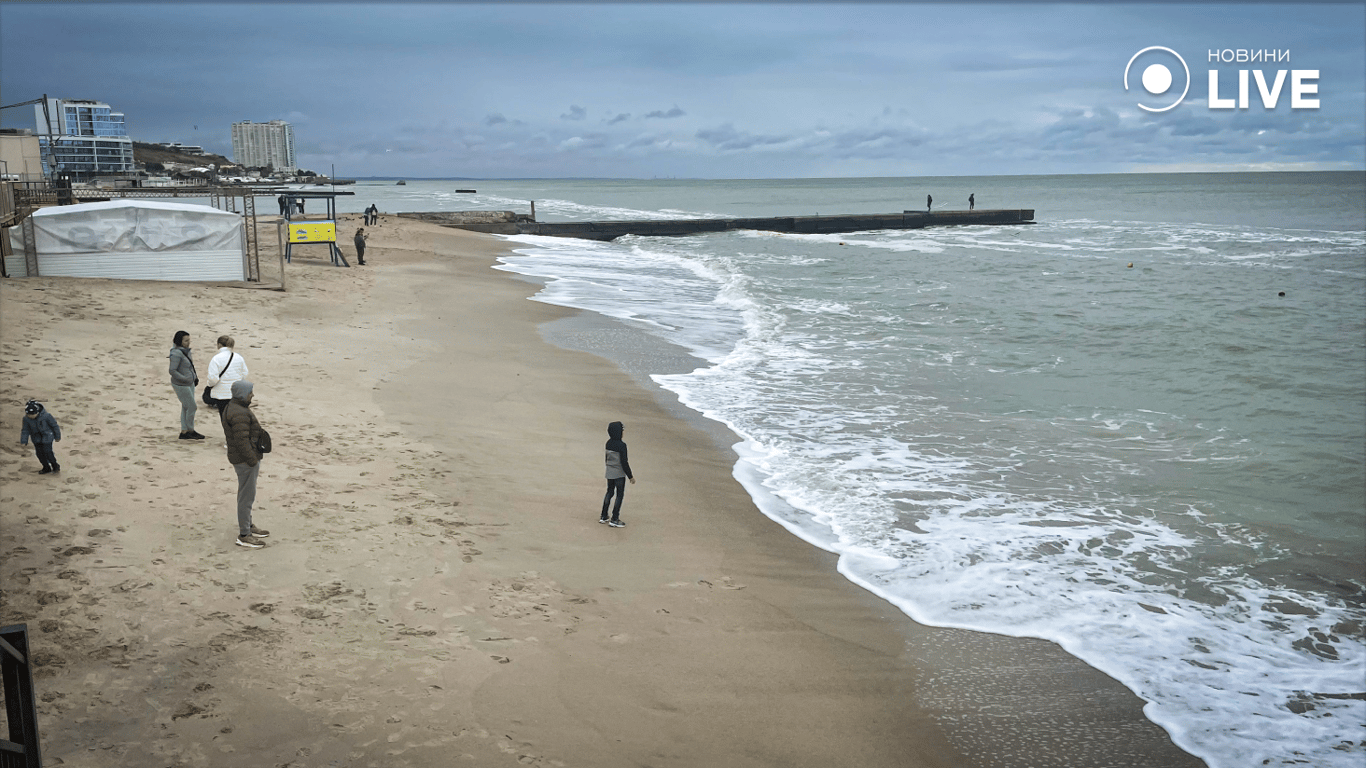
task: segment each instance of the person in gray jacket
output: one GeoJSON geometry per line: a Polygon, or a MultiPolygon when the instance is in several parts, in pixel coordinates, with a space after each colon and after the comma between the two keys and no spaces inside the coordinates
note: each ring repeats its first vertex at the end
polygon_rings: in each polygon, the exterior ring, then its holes
{"type": "Polygon", "coordinates": [[[605,456],[607,488],[603,501],[599,522],[614,527],[624,527],[625,523],[620,518],[620,510],[623,502],[626,482],[636,483],[629,463],[627,444],[623,441],[624,427],[623,422],[615,421],[609,424],[607,430],[610,437],[605,446],[605,456]],[[608,516],[609,505],[615,494],[615,503],[611,508],[611,517],[608,516]]]}
{"type": "Polygon", "coordinates": [[[169,370],[172,386],[181,404],[181,429],[179,439],[205,440],[205,436],[195,431],[194,424],[197,408],[195,389],[199,382],[191,357],[191,340],[187,331],[176,331],[169,355],[169,370]]]}
{"type": "Polygon", "coordinates": [[[231,399],[220,414],[226,440],[228,461],[232,464],[239,480],[237,499],[237,512],[239,531],[237,545],[249,548],[260,548],[266,545],[263,539],[269,535],[268,531],[258,528],[253,524],[252,511],[263,453],[259,449],[264,431],[250,408],[254,386],[249,380],[238,380],[231,384],[231,399]]]}
{"type": "Polygon", "coordinates": [[[38,474],[58,473],[60,469],[51,445],[61,440],[61,429],[51,413],[47,412],[42,404],[35,400],[29,400],[25,405],[25,414],[21,430],[21,445],[27,445],[31,436],[33,441],[36,455],[43,467],[38,474]]]}

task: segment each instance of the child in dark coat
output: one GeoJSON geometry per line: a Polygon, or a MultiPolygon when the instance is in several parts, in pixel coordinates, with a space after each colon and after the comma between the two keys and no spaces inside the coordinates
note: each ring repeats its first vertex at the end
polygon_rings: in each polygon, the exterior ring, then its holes
{"type": "Polygon", "coordinates": [[[36,454],[43,468],[38,474],[46,474],[61,471],[53,451],[52,444],[61,440],[61,430],[56,420],[37,400],[29,400],[25,405],[25,413],[21,433],[21,445],[27,445],[31,436],[33,440],[36,454]]]}
{"type": "Polygon", "coordinates": [[[614,527],[624,527],[625,523],[620,518],[620,511],[625,491],[625,482],[636,483],[628,459],[628,448],[622,438],[624,433],[624,425],[620,421],[610,423],[607,429],[610,439],[606,442],[605,449],[607,490],[603,502],[599,522],[614,527]],[[615,494],[615,503],[611,508],[611,517],[608,516],[609,506],[615,494]]]}

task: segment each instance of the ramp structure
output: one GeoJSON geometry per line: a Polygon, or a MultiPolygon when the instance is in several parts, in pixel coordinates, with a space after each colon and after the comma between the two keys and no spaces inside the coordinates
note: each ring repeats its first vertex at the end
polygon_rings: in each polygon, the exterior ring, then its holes
{"type": "Polygon", "coordinates": [[[0,673],[3,677],[3,687],[9,738],[0,739],[0,768],[42,768],[40,749],[35,693],[32,679],[27,628],[26,623],[0,627],[0,673]]]}

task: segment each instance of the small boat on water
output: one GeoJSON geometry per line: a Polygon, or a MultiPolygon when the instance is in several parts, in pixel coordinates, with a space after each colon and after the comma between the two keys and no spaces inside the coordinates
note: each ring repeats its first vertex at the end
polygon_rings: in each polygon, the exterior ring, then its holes
{"type": "Polygon", "coordinates": [[[406,185],[406,181],[402,180],[396,181],[396,185],[406,185]]]}
{"type": "Polygon", "coordinates": [[[472,189],[458,189],[454,191],[457,193],[476,193],[476,190],[472,189]]]}

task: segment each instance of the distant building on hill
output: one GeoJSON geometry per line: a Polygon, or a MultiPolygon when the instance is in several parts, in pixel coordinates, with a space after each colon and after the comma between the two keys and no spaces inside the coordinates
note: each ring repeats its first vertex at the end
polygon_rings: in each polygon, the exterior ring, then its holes
{"type": "Polygon", "coordinates": [[[90,100],[48,98],[45,104],[35,105],[36,132],[40,143],[45,175],[54,171],[50,164],[55,164],[55,171],[80,179],[90,179],[97,176],[131,174],[135,172],[132,140],[127,136],[123,113],[113,111],[108,104],[90,100]]]}
{"type": "Polygon", "coordinates": [[[202,146],[189,145],[185,145],[175,142],[169,143],[154,143],[151,145],[169,151],[187,155],[202,155],[206,154],[202,146]]]}
{"type": "Polygon", "coordinates": [[[272,167],[277,170],[292,172],[297,168],[293,130],[289,123],[279,120],[273,120],[266,123],[243,121],[232,124],[233,161],[245,167],[272,167]]]}

